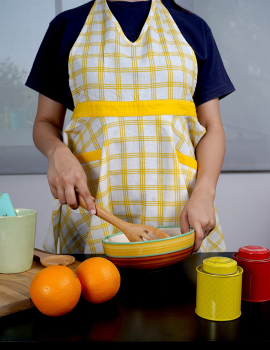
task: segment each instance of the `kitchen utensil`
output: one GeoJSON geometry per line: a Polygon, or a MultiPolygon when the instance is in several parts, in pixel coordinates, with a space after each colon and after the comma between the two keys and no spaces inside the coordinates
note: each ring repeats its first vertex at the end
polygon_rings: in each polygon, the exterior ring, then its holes
{"type": "Polygon", "coordinates": [[[0,192],[0,216],[16,216],[16,213],[14,209],[8,193],[1,194],[0,192]]]}
{"type": "MultiPolygon", "coordinates": [[[[130,242],[139,242],[145,240],[143,239],[149,240],[169,238],[170,236],[158,228],[153,227],[148,225],[134,224],[128,223],[123,221],[107,211],[107,210],[101,207],[95,203],[96,209],[96,215],[100,218],[106,221],[115,226],[124,233],[130,242]]],[[[87,206],[84,200],[76,190],[77,194],[78,204],[85,209],[88,210],[87,206]]]]}
{"type": "Polygon", "coordinates": [[[235,260],[225,257],[218,256],[209,258],[203,260],[203,264],[197,267],[197,276],[196,307],[195,311],[197,315],[205,319],[215,321],[231,321],[241,316],[241,302],[242,280],[243,269],[239,266],[235,260]]]}
{"type": "Polygon", "coordinates": [[[39,259],[41,264],[46,267],[56,265],[68,266],[74,263],[76,258],[70,255],[63,255],[59,254],[59,255],[52,254],[48,254],[44,252],[40,251],[35,251],[34,258],[35,259],[39,259]]]}
{"type": "Polygon", "coordinates": [[[270,300],[270,253],[269,249],[259,246],[251,245],[239,248],[238,251],[233,254],[233,258],[236,260],[237,264],[243,268],[242,296],[242,300],[253,302],[262,302],[270,300]]]}
{"type": "Polygon", "coordinates": [[[194,244],[194,229],[191,228],[189,233],[181,234],[179,226],[175,227],[169,226],[167,227],[161,227],[162,231],[166,232],[171,238],[136,242],[129,242],[127,238],[123,233],[119,233],[105,237],[102,241],[104,251],[108,259],[114,263],[118,268],[125,268],[149,270],[153,270],[163,268],[177,263],[185,259],[189,255],[191,254],[194,244]]]}
{"type": "Polygon", "coordinates": [[[29,270],[31,268],[33,260],[33,255],[35,240],[36,227],[37,211],[30,209],[15,209],[17,216],[0,216],[0,273],[17,273],[29,270]]]}
{"type": "MultiPolygon", "coordinates": [[[[39,250],[40,249],[35,249],[32,253],[32,260],[34,254],[34,260],[33,260],[31,268],[25,272],[8,274],[0,274],[0,317],[7,315],[27,309],[35,307],[30,297],[30,289],[31,283],[36,274],[46,267],[42,266],[39,260],[39,256],[43,257],[52,255],[51,253],[39,250]]],[[[75,261],[72,265],[68,266],[74,273],[81,262],[75,260],[75,261]]]]}

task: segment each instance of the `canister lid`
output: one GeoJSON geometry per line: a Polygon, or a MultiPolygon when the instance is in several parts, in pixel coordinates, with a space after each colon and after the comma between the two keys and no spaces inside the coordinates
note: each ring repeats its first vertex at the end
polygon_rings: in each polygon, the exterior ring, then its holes
{"type": "Polygon", "coordinates": [[[225,257],[221,257],[217,256],[219,257],[214,257],[208,258],[203,260],[203,266],[202,268],[204,272],[212,274],[222,275],[233,274],[237,272],[237,263],[235,260],[225,257]]]}
{"type": "Polygon", "coordinates": [[[243,259],[252,260],[265,260],[269,258],[269,253],[270,253],[269,249],[260,246],[250,245],[248,246],[246,246],[239,248],[238,253],[238,257],[243,259]]]}

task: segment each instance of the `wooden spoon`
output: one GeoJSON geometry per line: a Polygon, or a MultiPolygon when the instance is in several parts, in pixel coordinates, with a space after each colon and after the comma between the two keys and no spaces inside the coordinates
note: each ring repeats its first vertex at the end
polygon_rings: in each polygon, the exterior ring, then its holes
{"type": "MultiPolygon", "coordinates": [[[[147,225],[138,224],[134,224],[128,223],[118,218],[106,210],[95,203],[96,209],[96,215],[100,218],[104,220],[117,227],[120,231],[124,233],[130,242],[135,242],[144,241],[143,237],[147,240],[159,239],[165,238],[169,238],[170,236],[161,230],[157,228],[147,225]]],[[[87,206],[84,200],[81,196],[77,190],[76,192],[78,203],[84,209],[88,210],[87,206]]]]}
{"type": "Polygon", "coordinates": [[[34,254],[34,259],[40,260],[40,263],[45,267],[57,265],[67,266],[73,264],[75,261],[75,257],[68,255],[57,255],[46,252],[41,251],[37,249],[35,249],[34,254]]]}

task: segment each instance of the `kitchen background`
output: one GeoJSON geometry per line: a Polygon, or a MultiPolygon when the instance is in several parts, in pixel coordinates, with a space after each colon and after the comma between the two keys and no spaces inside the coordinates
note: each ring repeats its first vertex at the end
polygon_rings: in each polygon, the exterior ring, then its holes
{"type": "MultiPolygon", "coordinates": [[[[226,69],[236,89],[234,93],[220,101],[222,118],[225,130],[227,147],[225,159],[216,194],[216,203],[227,246],[227,251],[236,251],[240,246],[252,244],[270,247],[270,113],[268,107],[270,96],[270,67],[269,62],[270,4],[268,0],[178,0],[177,3],[197,14],[205,20],[211,28],[226,69]]],[[[0,192],[9,194],[15,208],[29,208],[37,210],[38,214],[35,246],[41,249],[51,215],[53,199],[47,181],[47,160],[35,147],[32,140],[32,128],[36,111],[38,94],[24,86],[27,77],[40,44],[50,22],[58,13],[84,4],[88,0],[0,0],[0,20],[1,26],[0,49],[0,192]]],[[[70,119],[71,111],[67,112],[65,126],[70,119]]]]}

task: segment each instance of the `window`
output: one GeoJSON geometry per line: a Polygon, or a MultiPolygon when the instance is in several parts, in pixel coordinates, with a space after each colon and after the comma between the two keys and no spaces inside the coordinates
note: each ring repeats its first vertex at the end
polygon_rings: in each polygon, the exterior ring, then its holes
{"type": "Polygon", "coordinates": [[[269,43],[270,23],[269,19],[270,7],[270,2],[266,0],[255,2],[251,0],[235,0],[231,1],[213,0],[193,0],[193,11],[201,17],[205,19],[212,30],[214,36],[226,69],[237,91],[220,101],[222,118],[226,137],[226,154],[222,171],[253,171],[270,170],[270,113],[268,109],[268,103],[270,96],[270,68],[268,58],[270,54],[269,43]]]}
{"type": "Polygon", "coordinates": [[[0,22],[2,27],[1,31],[0,42],[1,47],[0,54],[0,174],[15,174],[46,173],[47,169],[47,160],[35,147],[32,140],[32,128],[36,113],[38,94],[30,89],[24,86],[27,77],[30,70],[37,51],[50,21],[55,15],[55,0],[26,0],[22,1],[12,0],[1,0],[0,22]]]}
{"type": "MultiPolygon", "coordinates": [[[[28,88],[24,85],[39,47],[50,22],[56,15],[62,11],[79,6],[87,1],[81,0],[60,0],[25,0],[21,1],[13,0],[1,0],[0,22],[2,26],[0,40],[1,49],[0,52],[0,174],[41,174],[47,172],[48,163],[46,158],[35,148],[32,138],[32,130],[37,108],[38,93],[28,88]]],[[[65,125],[67,125],[72,113],[68,111],[66,117],[65,125]]]]}

